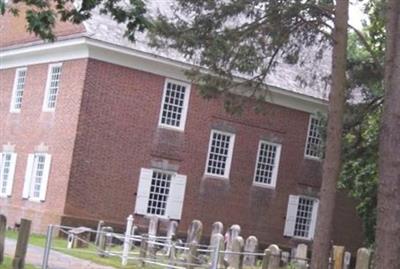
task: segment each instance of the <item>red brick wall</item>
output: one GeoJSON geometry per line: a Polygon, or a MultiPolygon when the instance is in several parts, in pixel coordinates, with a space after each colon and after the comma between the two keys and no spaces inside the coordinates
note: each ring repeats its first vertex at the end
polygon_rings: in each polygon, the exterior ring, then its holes
{"type": "Polygon", "coordinates": [[[159,115],[165,77],[163,77],[90,59],[88,66],[77,137],[65,210],[65,223],[71,223],[72,217],[90,220],[102,219],[111,222],[123,223],[128,215],[134,212],[139,173],[141,167],[150,168],[153,161],[166,160],[179,167],[178,173],[187,175],[187,184],[180,230],[184,232],[192,219],[202,219],[205,229],[205,235],[209,234],[211,225],[215,221],[222,221],[226,227],[236,223],[241,225],[244,236],[255,235],[267,243],[277,243],[289,246],[293,241],[283,238],[283,231],[289,194],[316,194],[321,178],[321,162],[304,159],[304,149],[309,117],[307,113],[286,108],[271,104],[265,104],[264,114],[257,114],[252,111],[249,103],[240,116],[231,116],[224,111],[222,100],[204,100],[197,93],[195,87],[192,87],[186,124],[184,132],[158,128],[159,115]],[[210,132],[212,128],[230,130],[236,134],[230,177],[229,181],[205,177],[204,172],[207,155],[210,132]],[[253,176],[258,144],[263,137],[282,143],[282,150],[276,190],[252,186],[253,176]]]}
{"type": "MultiPolygon", "coordinates": [[[[4,16],[0,16],[0,48],[20,44],[27,43],[41,40],[33,34],[28,33],[26,29],[26,22],[25,15],[28,8],[22,4],[18,4],[14,6],[20,10],[19,16],[16,17],[11,14],[7,12],[4,16]]],[[[54,34],[59,38],[70,35],[84,32],[85,30],[84,25],[77,25],[67,22],[57,22],[54,30],[54,34]]]]}
{"type": "Polygon", "coordinates": [[[42,112],[42,108],[48,69],[48,64],[32,65],[27,67],[27,74],[21,112],[17,113],[10,113],[9,111],[15,73],[15,69],[0,70],[0,128],[1,132],[0,139],[0,152],[2,145],[9,143],[15,145],[15,150],[17,154],[16,170],[13,187],[13,193],[11,198],[0,198],[0,212],[6,214],[11,226],[22,217],[33,219],[33,230],[43,232],[49,223],[58,223],[63,212],[72,154],[75,138],[76,130],[87,60],[75,60],[63,62],[58,98],[55,112],[42,112]],[[28,154],[33,153],[36,146],[43,142],[48,147],[48,151],[52,156],[52,160],[47,192],[46,201],[40,203],[22,199],[22,194],[26,165],[28,154]]]}

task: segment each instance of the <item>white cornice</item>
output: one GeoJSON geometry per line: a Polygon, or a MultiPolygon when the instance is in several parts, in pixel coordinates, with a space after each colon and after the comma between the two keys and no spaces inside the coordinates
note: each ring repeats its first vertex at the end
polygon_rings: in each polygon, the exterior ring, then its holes
{"type": "MultiPolygon", "coordinates": [[[[5,48],[0,50],[0,70],[5,69],[31,65],[87,58],[95,59],[106,62],[131,68],[152,73],[174,79],[190,82],[184,74],[184,70],[188,70],[193,66],[159,56],[128,48],[115,45],[85,37],[74,37],[76,38],[62,40],[52,43],[42,43],[29,46],[14,47],[9,49],[5,48]]],[[[273,87],[269,87],[270,93],[267,101],[279,105],[311,113],[318,111],[327,111],[326,101],[273,87]]]]}

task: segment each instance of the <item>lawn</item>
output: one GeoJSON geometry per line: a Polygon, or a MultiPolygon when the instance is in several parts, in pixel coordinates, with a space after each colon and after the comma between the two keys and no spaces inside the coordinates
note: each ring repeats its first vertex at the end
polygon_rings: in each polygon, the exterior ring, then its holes
{"type": "MultiPolygon", "coordinates": [[[[96,249],[92,244],[88,248],[72,249],[67,249],[67,242],[64,238],[56,237],[52,239],[51,245],[52,249],[75,257],[91,261],[98,264],[102,265],[111,266],[117,268],[132,269],[136,269],[140,267],[138,263],[132,262],[125,267],[121,266],[121,259],[118,257],[99,257],[96,253],[96,249]]],[[[29,244],[37,246],[44,247],[46,241],[46,237],[42,235],[32,234],[31,235],[29,240],[29,244]]],[[[6,236],[8,238],[17,239],[17,232],[11,231],[7,231],[6,236]]],[[[112,251],[122,251],[122,247],[116,246],[112,251]]],[[[152,268],[152,266],[146,266],[146,268],[152,268]]]]}
{"type": "MultiPolygon", "coordinates": [[[[3,264],[0,265],[0,269],[8,269],[12,268],[12,259],[6,256],[3,258],[5,258],[3,264]]],[[[38,269],[38,268],[28,264],[26,264],[25,267],[25,269],[38,269]]]]}

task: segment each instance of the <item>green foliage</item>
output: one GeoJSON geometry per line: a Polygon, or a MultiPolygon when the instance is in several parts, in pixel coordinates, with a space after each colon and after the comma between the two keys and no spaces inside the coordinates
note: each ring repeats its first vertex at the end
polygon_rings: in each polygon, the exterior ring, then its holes
{"type": "MultiPolygon", "coordinates": [[[[143,0],[130,0],[129,5],[123,0],[108,0],[104,1],[98,0],[55,0],[55,2],[43,0],[14,0],[14,4],[23,3],[28,7],[26,14],[27,30],[45,40],[54,41],[55,37],[53,30],[57,20],[65,22],[68,21],[72,23],[78,24],[90,18],[92,10],[99,7],[101,13],[110,15],[116,22],[126,24],[126,30],[125,35],[129,40],[134,41],[136,31],[143,31],[151,26],[150,22],[146,17],[146,8],[143,0]]],[[[8,11],[17,17],[19,9],[13,5],[6,5],[4,0],[0,0],[0,14],[3,15],[8,11]]]]}
{"type": "Polygon", "coordinates": [[[158,47],[168,47],[176,50],[200,67],[186,73],[199,86],[200,92],[206,98],[224,95],[225,105],[228,111],[235,112],[250,98],[232,97],[231,93],[244,89],[252,89],[251,93],[246,96],[261,100],[266,92],[265,80],[267,76],[279,62],[285,62],[291,64],[303,64],[299,56],[304,48],[313,47],[316,51],[315,56],[316,60],[320,59],[324,50],[329,46],[330,32],[329,22],[332,18],[333,1],[300,0],[282,1],[252,0],[215,1],[177,0],[173,18],[167,14],[158,16],[152,26],[151,45],[158,47]],[[235,79],[238,74],[245,78],[242,82],[235,79]],[[210,72],[201,72],[204,67],[210,72]]]}
{"type": "Polygon", "coordinates": [[[345,120],[344,137],[343,166],[340,187],[347,189],[352,197],[356,198],[358,202],[357,211],[363,221],[366,243],[372,245],[375,239],[378,174],[378,140],[383,98],[383,70],[385,38],[383,16],[381,16],[383,6],[382,1],[372,0],[367,3],[366,11],[369,15],[370,23],[366,25],[362,35],[366,38],[363,43],[355,34],[350,34],[348,49],[348,64],[349,88],[357,91],[356,96],[352,96],[349,90],[348,105],[345,120]]]}

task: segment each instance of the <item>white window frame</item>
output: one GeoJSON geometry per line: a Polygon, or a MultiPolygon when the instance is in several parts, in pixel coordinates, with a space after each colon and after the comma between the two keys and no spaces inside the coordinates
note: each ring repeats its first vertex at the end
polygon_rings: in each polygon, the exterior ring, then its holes
{"type": "Polygon", "coordinates": [[[14,179],[16,163],[17,154],[13,152],[5,151],[4,152],[0,152],[0,197],[10,197],[12,194],[12,190],[14,179]],[[2,192],[4,176],[4,165],[6,160],[5,159],[5,155],[9,155],[8,154],[10,155],[10,159],[9,164],[7,178],[7,184],[5,187],[5,191],[4,193],[2,192]]]}
{"type": "Polygon", "coordinates": [[[187,83],[169,78],[165,79],[161,105],[158,126],[162,128],[167,128],[176,130],[180,131],[184,131],[186,123],[188,109],[191,90],[191,84],[187,83]],[[175,126],[163,123],[162,122],[162,116],[165,103],[166,94],[167,88],[168,83],[170,83],[182,86],[186,88],[184,99],[181,116],[180,122],[179,126],[175,126]]]}
{"type": "Polygon", "coordinates": [[[170,219],[174,219],[179,220],[181,219],[185,195],[186,185],[187,178],[186,175],[180,175],[175,172],[159,169],[152,169],[142,168],[139,177],[138,188],[135,205],[135,214],[149,216],[155,215],[161,218],[170,219]],[[149,203],[151,191],[151,185],[153,177],[153,172],[157,172],[166,174],[171,175],[171,179],[166,203],[166,207],[164,209],[164,214],[154,214],[148,213],[149,207],[149,203]]]}
{"type": "Polygon", "coordinates": [[[208,149],[206,162],[205,167],[205,175],[207,176],[219,178],[224,179],[229,179],[233,154],[235,139],[235,135],[236,134],[223,131],[215,130],[217,129],[212,129],[210,135],[208,149]],[[229,146],[228,151],[228,153],[225,166],[224,175],[220,175],[211,173],[208,172],[208,164],[210,160],[210,156],[211,152],[213,137],[214,133],[218,133],[224,135],[226,135],[231,137],[229,146]]]}
{"type": "Polygon", "coordinates": [[[39,152],[28,155],[27,165],[25,173],[25,180],[23,190],[23,198],[31,201],[38,202],[43,202],[46,200],[46,196],[51,164],[51,155],[47,153],[39,152]],[[37,158],[42,156],[44,157],[43,167],[41,180],[40,184],[39,197],[34,197],[35,177],[38,167],[37,158]]]}
{"type": "MultiPolygon", "coordinates": [[[[307,131],[306,141],[305,143],[304,154],[305,158],[310,159],[317,160],[321,160],[321,156],[318,156],[311,155],[307,154],[307,150],[309,145],[310,131],[310,130],[312,126],[312,120],[314,119],[318,121],[320,124],[320,119],[314,115],[310,115],[309,120],[307,131]]],[[[320,136],[320,149],[317,150],[321,150],[322,148],[322,140],[320,136]]],[[[319,152],[320,155],[323,153],[321,152],[319,152]]]]}
{"type": "Polygon", "coordinates": [[[264,140],[260,140],[258,146],[257,158],[256,160],[254,174],[253,181],[253,185],[256,186],[275,189],[278,175],[280,160],[282,144],[274,143],[264,140]],[[272,172],[271,183],[267,183],[257,182],[256,180],[257,172],[259,161],[261,149],[261,146],[264,144],[274,146],[276,146],[276,151],[274,161],[274,166],[272,172]]]}
{"type": "Polygon", "coordinates": [[[301,195],[289,195],[286,219],[284,231],[284,235],[297,239],[306,240],[310,241],[313,240],[314,236],[317,218],[318,217],[319,199],[312,197],[301,195]],[[311,218],[308,233],[308,237],[295,235],[299,202],[301,198],[313,201],[313,205],[311,213],[311,218]]]}
{"type": "Polygon", "coordinates": [[[61,79],[59,77],[57,92],[56,96],[55,103],[54,107],[48,107],[48,105],[50,94],[50,88],[52,73],[52,69],[55,67],[59,67],[61,68],[60,72],[60,76],[61,76],[62,70],[62,63],[56,63],[54,64],[49,64],[45,91],[44,99],[42,109],[45,112],[54,112],[56,108],[58,97],[59,99],[60,83],[61,79]]]}
{"type": "Polygon", "coordinates": [[[18,81],[20,77],[19,74],[24,71],[25,73],[24,81],[23,86],[21,100],[21,106],[22,108],[23,97],[23,96],[25,89],[27,74],[27,67],[22,67],[16,69],[13,87],[11,100],[10,105],[10,112],[13,113],[20,113],[21,109],[21,108],[17,108],[15,107],[16,105],[17,91],[18,81]]]}

